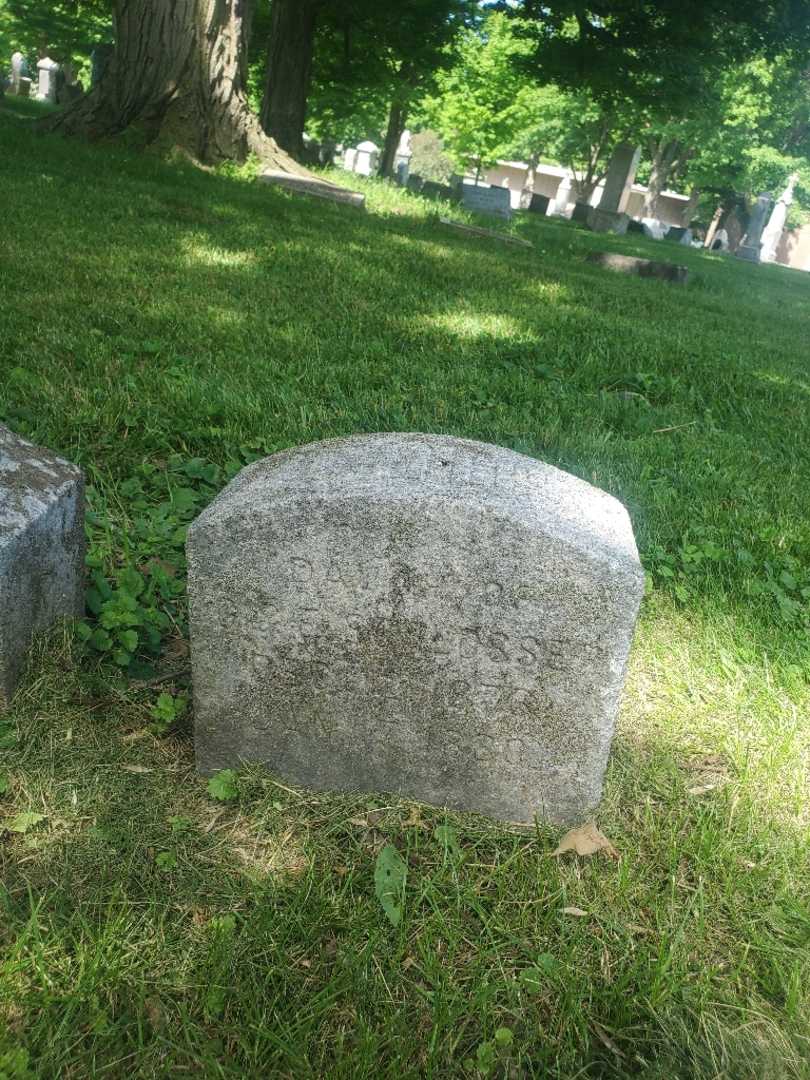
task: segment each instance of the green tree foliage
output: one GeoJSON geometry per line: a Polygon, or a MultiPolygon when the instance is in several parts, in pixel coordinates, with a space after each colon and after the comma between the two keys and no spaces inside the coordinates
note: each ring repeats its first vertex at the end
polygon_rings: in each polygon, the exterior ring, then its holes
{"type": "Polygon", "coordinates": [[[518,62],[530,56],[531,42],[521,35],[519,25],[503,13],[495,12],[477,29],[468,28],[461,34],[453,52],[453,65],[436,76],[437,92],[423,103],[423,111],[431,126],[440,132],[446,149],[458,167],[463,170],[472,160],[480,170],[506,155],[522,136],[531,140],[533,128],[536,142],[541,141],[542,113],[538,87],[522,71],[518,62]]]}
{"type": "Polygon", "coordinates": [[[12,52],[20,50],[33,66],[39,56],[49,55],[60,62],[71,60],[80,65],[87,60],[96,42],[110,41],[112,30],[112,0],[53,0],[45,4],[37,0],[5,0],[0,6],[0,46],[3,68],[8,64],[12,52]]]}

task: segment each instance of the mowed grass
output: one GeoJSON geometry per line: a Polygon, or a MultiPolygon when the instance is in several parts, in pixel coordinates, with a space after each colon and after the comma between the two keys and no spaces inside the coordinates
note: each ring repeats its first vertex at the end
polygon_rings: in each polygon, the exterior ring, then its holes
{"type": "Polygon", "coordinates": [[[244,171],[217,175],[112,148],[35,136],[8,105],[0,110],[0,276],[0,421],[82,463],[90,476],[90,562],[106,574],[163,560],[174,580],[160,657],[147,657],[162,683],[144,686],[95,661],[67,630],[40,644],[0,737],[7,790],[0,797],[0,1077],[502,1077],[778,1080],[810,1076],[810,661],[810,371],[810,277],[777,267],[758,267],[644,239],[598,237],[565,223],[524,218],[510,228],[535,243],[531,251],[453,234],[422,200],[369,181],[367,214],[255,185],[244,171]],[[502,444],[567,469],[620,497],[629,508],[649,578],[599,822],[621,857],[551,857],[558,834],[541,827],[532,834],[392,798],[296,792],[260,769],[240,773],[238,798],[221,804],[194,773],[189,715],[160,735],[153,719],[156,697],[187,688],[181,527],[243,462],[292,444],[380,429],[443,432],[502,444]],[[592,248],[684,261],[693,273],[687,288],[610,274],[583,261],[592,248]],[[383,843],[395,844],[408,863],[404,918],[394,929],[374,896],[374,862],[383,843]]]}

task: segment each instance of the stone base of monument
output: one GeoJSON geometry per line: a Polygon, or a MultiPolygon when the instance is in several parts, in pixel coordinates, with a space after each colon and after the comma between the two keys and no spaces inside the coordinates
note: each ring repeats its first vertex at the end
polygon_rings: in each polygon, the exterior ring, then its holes
{"type": "Polygon", "coordinates": [[[9,703],[34,636],[64,617],[79,617],[84,611],[83,575],[84,557],[83,479],[79,468],[19,437],[0,424],[0,711],[9,703]]]}
{"type": "Polygon", "coordinates": [[[570,218],[571,221],[582,224],[587,224],[589,214],[592,208],[589,203],[576,202],[572,211],[570,218]]]}
{"type": "Polygon", "coordinates": [[[572,475],[512,451],[474,441],[424,434],[377,434],[317,443],[274,455],[243,470],[193,523],[187,537],[196,763],[203,774],[249,762],[263,764],[286,782],[321,790],[380,791],[516,822],[579,822],[598,804],[644,580],[627,511],[617,500],[572,475]]]}
{"type": "Polygon", "coordinates": [[[591,207],[588,212],[587,221],[588,228],[592,231],[603,233],[612,233],[623,236],[627,231],[631,219],[628,214],[601,209],[597,207],[591,207]]]}
{"type": "Polygon", "coordinates": [[[680,284],[686,284],[689,276],[687,268],[680,265],[634,257],[614,253],[600,252],[590,252],[586,258],[587,262],[615,271],[627,274],[635,274],[642,277],[649,277],[680,284]]]}
{"type": "Polygon", "coordinates": [[[296,193],[347,204],[362,209],[365,205],[365,197],[362,193],[354,192],[318,178],[295,175],[276,170],[268,169],[259,175],[257,180],[277,186],[296,193]]]}
{"type": "Polygon", "coordinates": [[[761,249],[759,245],[753,246],[744,245],[738,248],[735,253],[736,257],[748,261],[756,263],[760,263],[760,253],[761,249]]]}

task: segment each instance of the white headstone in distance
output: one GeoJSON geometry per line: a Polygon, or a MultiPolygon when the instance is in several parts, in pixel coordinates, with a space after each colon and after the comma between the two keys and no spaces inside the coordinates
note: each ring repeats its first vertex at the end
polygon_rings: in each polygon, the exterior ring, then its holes
{"type": "Polygon", "coordinates": [[[358,144],[356,151],[356,155],[354,167],[354,171],[362,175],[371,176],[376,173],[378,165],[379,149],[373,142],[367,140],[358,144]]]}
{"type": "Polygon", "coordinates": [[[57,73],[60,65],[48,57],[44,57],[37,64],[39,79],[36,99],[52,103],[56,103],[57,85],[57,73]]]}
{"type": "Polygon", "coordinates": [[[12,54],[11,61],[11,94],[19,94],[19,88],[25,61],[22,53],[18,51],[12,54]]]}
{"type": "Polygon", "coordinates": [[[777,201],[771,214],[769,221],[762,234],[762,245],[760,251],[760,261],[769,263],[776,261],[777,251],[787,220],[788,212],[794,198],[794,191],[799,179],[799,174],[795,173],[790,176],[786,187],[777,201]]]}

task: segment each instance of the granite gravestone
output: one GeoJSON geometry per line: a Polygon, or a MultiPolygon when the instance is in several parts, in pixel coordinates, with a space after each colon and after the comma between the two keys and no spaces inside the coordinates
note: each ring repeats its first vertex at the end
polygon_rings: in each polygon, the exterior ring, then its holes
{"type": "Polygon", "coordinates": [[[743,242],[736,252],[737,257],[752,262],[760,262],[762,235],[773,205],[773,199],[771,193],[762,193],[758,198],[750,217],[748,227],[743,242]]]}
{"type": "Polygon", "coordinates": [[[36,96],[37,100],[55,103],[57,96],[57,77],[59,69],[59,64],[48,57],[43,57],[37,63],[38,75],[38,88],[36,96]]]}
{"type": "Polygon", "coordinates": [[[59,618],[79,616],[84,611],[83,588],[84,546],[82,474],[78,468],[12,433],[0,424],[0,710],[9,703],[25,660],[25,656],[35,634],[45,630],[59,618]]]}
{"type": "Polygon", "coordinates": [[[613,497],[558,469],[499,447],[439,435],[377,434],[317,443],[274,455],[243,470],[190,527],[187,544],[197,764],[204,774],[245,761],[263,763],[289,782],[319,789],[392,791],[430,803],[486,813],[505,820],[567,822],[580,819],[598,803],[644,579],[626,509],[613,497]]]}
{"type": "Polygon", "coordinates": [[[550,202],[549,197],[542,195],[533,193],[528,206],[528,210],[532,213],[543,215],[547,215],[549,210],[550,202]]]}
{"type": "Polygon", "coordinates": [[[463,184],[461,191],[463,204],[466,209],[479,213],[497,216],[509,219],[511,215],[511,202],[509,189],[500,187],[463,184]]]}

